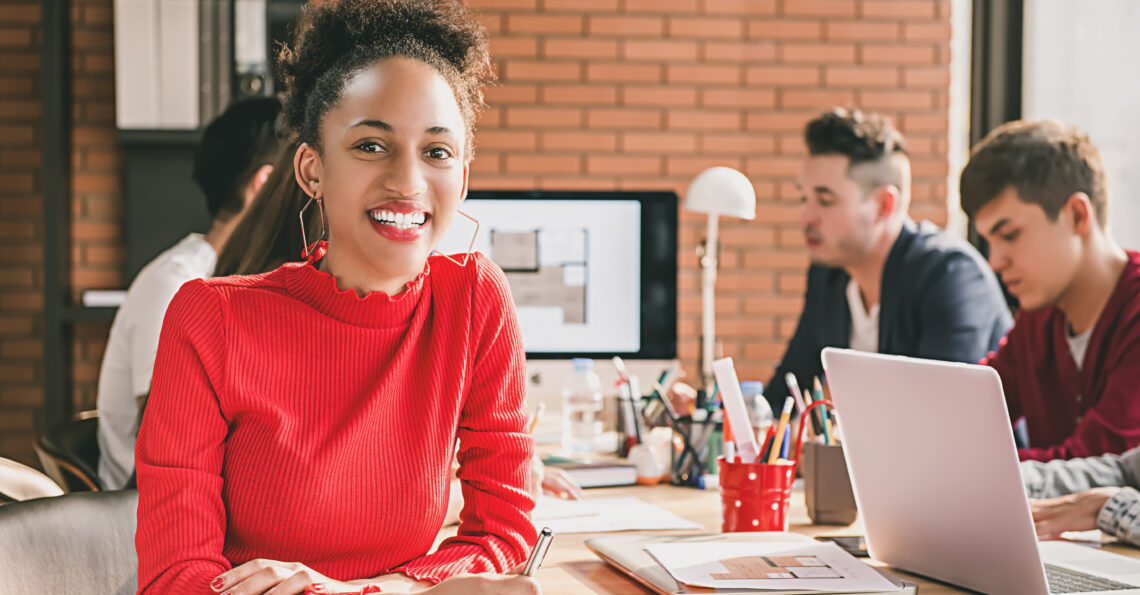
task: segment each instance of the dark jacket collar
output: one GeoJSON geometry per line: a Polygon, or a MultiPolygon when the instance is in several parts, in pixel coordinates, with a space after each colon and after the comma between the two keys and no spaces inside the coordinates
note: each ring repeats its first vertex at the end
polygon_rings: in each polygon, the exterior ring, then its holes
{"type": "Polygon", "coordinates": [[[907,256],[919,234],[919,225],[906,216],[899,234],[894,243],[885,262],[880,287],[879,329],[880,349],[882,348],[882,342],[888,335],[884,329],[892,329],[893,319],[901,310],[902,289],[905,281],[902,277],[907,256]]]}

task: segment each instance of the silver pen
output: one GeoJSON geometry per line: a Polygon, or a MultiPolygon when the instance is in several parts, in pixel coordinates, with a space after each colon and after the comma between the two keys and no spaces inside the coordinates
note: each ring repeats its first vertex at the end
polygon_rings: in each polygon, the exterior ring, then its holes
{"type": "Polygon", "coordinates": [[[544,527],[541,531],[534,548],[523,570],[522,575],[532,577],[541,565],[552,540],[553,534],[552,530],[548,527],[544,527]]]}

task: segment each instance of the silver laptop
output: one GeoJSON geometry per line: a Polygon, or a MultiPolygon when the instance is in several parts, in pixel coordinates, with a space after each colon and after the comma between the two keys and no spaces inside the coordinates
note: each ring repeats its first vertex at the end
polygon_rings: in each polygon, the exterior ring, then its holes
{"type": "Polygon", "coordinates": [[[823,350],[823,362],[835,406],[849,470],[871,557],[898,568],[980,592],[1004,595],[1044,595],[1048,593],[1093,593],[1140,594],[1140,561],[1073,543],[1037,541],[1026,494],[1021,480],[1015,446],[999,376],[988,367],[880,355],[830,348],[823,350]]]}

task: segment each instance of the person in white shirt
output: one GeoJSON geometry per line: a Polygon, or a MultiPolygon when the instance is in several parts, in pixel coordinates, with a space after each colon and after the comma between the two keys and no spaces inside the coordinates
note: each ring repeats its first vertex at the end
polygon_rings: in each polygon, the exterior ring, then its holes
{"type": "Polygon", "coordinates": [[[148,263],[133,280],[112,325],[100,372],[97,395],[99,460],[98,472],[105,489],[121,489],[128,486],[134,471],[134,447],[143,408],[149,391],[160,332],[166,308],[181,285],[190,280],[212,276],[219,253],[270,173],[280,147],[275,125],[280,109],[280,101],[270,98],[257,98],[234,103],[205,129],[195,156],[192,178],[205,195],[212,226],[206,234],[192,233],[148,263]]]}

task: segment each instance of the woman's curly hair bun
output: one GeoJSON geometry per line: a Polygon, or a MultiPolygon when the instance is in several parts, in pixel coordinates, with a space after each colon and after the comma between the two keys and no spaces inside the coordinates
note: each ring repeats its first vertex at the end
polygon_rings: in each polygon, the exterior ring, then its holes
{"type": "Polygon", "coordinates": [[[292,43],[281,48],[278,58],[278,69],[285,87],[284,120],[305,142],[317,144],[321,122],[325,114],[338,101],[347,81],[360,70],[381,59],[398,56],[418,59],[436,68],[453,89],[467,128],[467,155],[471,155],[473,127],[483,104],[483,88],[494,80],[485,29],[468,9],[456,0],[311,0],[303,9],[292,43]]]}

